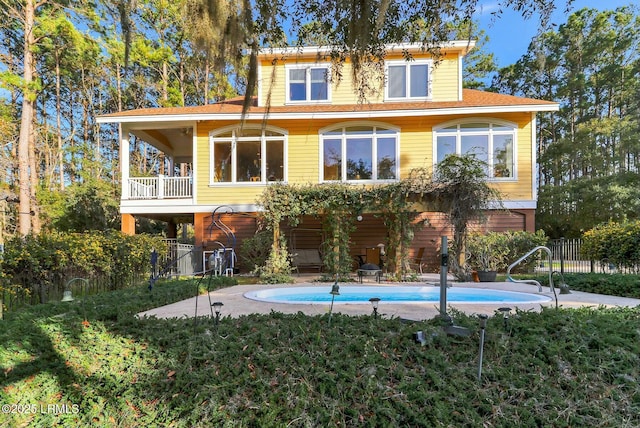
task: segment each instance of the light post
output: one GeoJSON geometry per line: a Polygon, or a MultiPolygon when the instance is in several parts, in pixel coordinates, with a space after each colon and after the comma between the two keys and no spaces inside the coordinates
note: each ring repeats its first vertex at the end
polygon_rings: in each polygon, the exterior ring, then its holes
{"type": "Polygon", "coordinates": [[[339,286],[336,278],[336,282],[333,285],[331,290],[330,293],[332,296],[330,309],[329,316],[329,326],[331,325],[332,313],[334,301],[336,295],[340,295],[339,288],[339,286]]]}
{"type": "Polygon", "coordinates": [[[368,300],[371,302],[373,309],[373,314],[375,320],[377,318],[378,310],[378,305],[381,299],[378,297],[373,297],[368,300]]]}
{"type": "Polygon", "coordinates": [[[512,309],[509,307],[502,307],[497,310],[503,314],[503,323],[505,331],[508,330],[509,319],[509,315],[512,309]]]}
{"type": "Polygon", "coordinates": [[[483,349],[485,338],[485,332],[487,320],[488,316],[484,314],[479,314],[479,323],[481,331],[480,334],[479,357],[478,373],[477,378],[478,376],[478,381],[481,381],[482,370],[483,358],[483,349]]]}
{"type": "Polygon", "coordinates": [[[215,327],[217,333],[220,317],[221,309],[223,305],[223,303],[218,301],[211,304],[211,305],[214,309],[215,313],[215,327]]]}
{"type": "Polygon", "coordinates": [[[70,302],[75,301],[72,294],[72,290],[71,286],[73,282],[77,281],[81,281],[82,285],[81,284],[82,298],[82,306],[83,316],[86,321],[86,313],[84,303],[86,292],[86,288],[89,285],[87,280],[83,278],[73,278],[66,283],[61,302],[70,302]]]}

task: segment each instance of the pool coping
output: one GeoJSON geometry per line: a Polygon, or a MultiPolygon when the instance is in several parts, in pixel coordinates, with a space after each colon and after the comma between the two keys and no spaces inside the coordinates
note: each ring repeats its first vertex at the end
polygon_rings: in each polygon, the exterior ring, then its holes
{"type": "MultiPolygon", "coordinates": [[[[247,292],[270,288],[303,287],[330,287],[331,283],[321,282],[297,282],[293,284],[265,284],[239,285],[218,290],[178,302],[139,313],[139,317],[177,318],[212,315],[210,302],[222,302],[221,316],[235,318],[252,314],[267,314],[274,312],[293,314],[300,312],[311,316],[327,314],[331,303],[298,304],[266,302],[249,299],[243,295],[247,292]]],[[[571,294],[560,294],[556,287],[557,306],[567,308],[592,307],[633,307],[640,306],[640,299],[635,299],[589,293],[571,290],[571,294]]],[[[538,293],[538,287],[534,285],[509,282],[492,282],[482,283],[449,281],[448,285],[455,287],[461,286],[480,289],[494,289],[546,295],[551,298],[549,302],[539,302],[532,304],[510,304],[513,310],[539,311],[544,307],[556,307],[556,299],[548,287],[543,287],[542,293],[538,293]]],[[[386,317],[395,317],[418,321],[433,318],[439,314],[439,302],[413,303],[386,303],[380,300],[379,313],[386,317]]],[[[495,304],[476,303],[470,304],[455,303],[447,305],[448,310],[453,309],[470,315],[479,314],[493,315],[505,303],[495,304]]],[[[372,309],[369,305],[344,303],[333,306],[333,312],[356,316],[371,314],[372,309]]],[[[368,286],[394,287],[398,285],[439,286],[439,280],[433,276],[418,282],[407,282],[397,283],[387,282],[362,284],[368,286]]],[[[339,284],[359,286],[357,281],[339,284]]]]}

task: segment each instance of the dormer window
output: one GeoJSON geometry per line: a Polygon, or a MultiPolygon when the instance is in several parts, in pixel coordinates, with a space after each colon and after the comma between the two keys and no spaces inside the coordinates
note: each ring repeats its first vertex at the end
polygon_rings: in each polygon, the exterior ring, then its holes
{"type": "Polygon", "coordinates": [[[388,61],[386,67],[387,71],[386,75],[387,79],[386,84],[385,98],[390,101],[401,100],[420,100],[431,99],[430,77],[431,61],[388,61]]]}
{"type": "Polygon", "coordinates": [[[315,65],[298,65],[286,67],[287,87],[287,102],[295,103],[316,102],[325,102],[330,100],[329,70],[328,65],[315,65]]]}

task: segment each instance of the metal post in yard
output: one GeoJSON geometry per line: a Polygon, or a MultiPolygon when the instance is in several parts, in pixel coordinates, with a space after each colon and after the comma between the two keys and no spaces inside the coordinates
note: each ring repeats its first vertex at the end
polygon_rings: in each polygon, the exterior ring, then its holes
{"type": "Polygon", "coordinates": [[[559,251],[560,263],[560,273],[564,275],[565,270],[564,269],[564,254],[565,238],[561,236],[560,241],[560,247],[559,251]]]}
{"type": "Polygon", "coordinates": [[[440,316],[444,319],[448,318],[446,309],[447,299],[447,285],[448,263],[448,247],[447,236],[441,236],[441,255],[440,278],[440,316]]]}

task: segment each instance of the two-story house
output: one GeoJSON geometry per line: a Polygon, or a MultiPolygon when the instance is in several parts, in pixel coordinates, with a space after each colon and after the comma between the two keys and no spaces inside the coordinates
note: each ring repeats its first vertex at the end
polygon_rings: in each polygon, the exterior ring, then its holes
{"type": "MultiPolygon", "coordinates": [[[[502,211],[490,216],[488,227],[494,230],[533,230],[536,205],[536,112],[558,110],[558,103],[462,88],[462,59],[474,44],[467,41],[453,41],[442,46],[442,56],[438,62],[416,45],[390,46],[385,61],[384,89],[377,96],[360,104],[351,81],[350,64],[344,63],[341,82],[331,82],[331,64],[322,49],[316,47],[262,52],[259,56],[258,91],[253,104],[243,117],[242,100],[232,100],[204,106],[139,109],[100,116],[99,123],[119,123],[122,131],[120,140],[122,195],[120,206],[123,233],[135,234],[135,217],[140,216],[163,220],[169,223],[169,236],[175,235],[175,224],[194,223],[196,245],[212,245],[232,232],[234,246],[256,230],[257,197],[271,182],[298,183],[322,183],[335,182],[376,185],[400,180],[416,167],[431,167],[448,154],[472,152],[488,164],[487,179],[505,195],[503,202],[509,213],[502,211]],[[130,174],[130,141],[134,136],[154,146],[164,153],[168,163],[168,175],[153,177],[135,177],[130,174]],[[410,52],[413,58],[406,61],[404,51],[410,52]],[[188,173],[178,164],[189,164],[188,173]]],[[[352,236],[354,256],[384,241],[385,232],[382,220],[371,214],[364,214],[352,236]]],[[[439,213],[423,213],[429,224],[414,237],[413,250],[426,247],[436,266],[435,248],[440,235],[449,232],[445,218],[439,213]]],[[[322,239],[318,220],[309,216],[291,234],[293,247],[312,248],[322,239]]]]}

